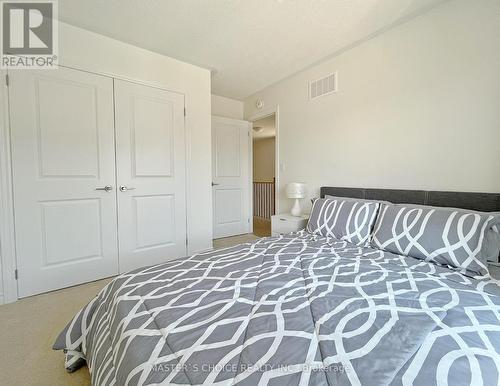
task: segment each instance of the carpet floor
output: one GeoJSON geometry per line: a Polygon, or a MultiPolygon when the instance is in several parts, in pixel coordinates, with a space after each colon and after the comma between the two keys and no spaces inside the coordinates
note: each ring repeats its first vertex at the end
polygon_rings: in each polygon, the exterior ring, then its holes
{"type": "MultiPolygon", "coordinates": [[[[90,378],[88,370],[85,366],[72,374],[67,373],[64,368],[64,354],[60,351],[53,351],[51,347],[59,333],[76,313],[94,297],[111,279],[105,279],[89,283],[22,299],[13,303],[0,306],[0,385],[49,386],[90,385],[90,378]]],[[[253,240],[258,237],[249,234],[214,240],[214,249],[223,248],[253,240]]]]}

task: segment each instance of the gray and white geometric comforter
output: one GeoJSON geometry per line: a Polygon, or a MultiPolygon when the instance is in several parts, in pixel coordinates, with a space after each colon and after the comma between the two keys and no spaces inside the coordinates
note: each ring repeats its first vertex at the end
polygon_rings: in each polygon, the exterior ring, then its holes
{"type": "Polygon", "coordinates": [[[500,287],[497,282],[487,279],[480,281],[423,261],[300,232],[280,237],[261,239],[255,242],[201,254],[124,274],[112,281],[75,317],[61,334],[53,348],[67,350],[66,367],[73,370],[87,361],[94,385],[196,384],[347,385],[499,385],[500,374],[500,287]]]}

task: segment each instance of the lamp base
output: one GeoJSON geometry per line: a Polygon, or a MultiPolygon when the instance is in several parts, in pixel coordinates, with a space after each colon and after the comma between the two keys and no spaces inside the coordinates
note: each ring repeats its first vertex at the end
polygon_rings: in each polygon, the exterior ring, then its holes
{"type": "Polygon", "coordinates": [[[300,217],[301,215],[301,209],[299,199],[295,199],[295,202],[291,210],[291,215],[296,217],[300,217]]]}

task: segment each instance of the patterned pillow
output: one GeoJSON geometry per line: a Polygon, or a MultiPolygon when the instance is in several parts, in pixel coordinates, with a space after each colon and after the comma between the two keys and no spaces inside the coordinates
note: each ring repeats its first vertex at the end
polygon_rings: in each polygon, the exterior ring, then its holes
{"type": "Polygon", "coordinates": [[[396,205],[387,205],[383,204],[375,225],[371,244],[377,248],[402,255],[422,259],[458,269],[462,273],[472,276],[478,275],[482,276],[488,274],[486,259],[491,258],[491,246],[486,239],[486,235],[493,227],[497,227],[500,222],[500,216],[492,214],[470,211],[459,209],[400,204],[396,205]]]}
{"type": "Polygon", "coordinates": [[[332,237],[358,245],[366,245],[369,239],[380,203],[365,201],[360,201],[348,198],[347,199],[337,198],[335,199],[317,199],[314,203],[307,227],[307,231],[313,234],[318,234],[328,237],[332,237]]]}
{"type": "MultiPolygon", "coordinates": [[[[486,236],[487,260],[496,263],[500,263],[500,224],[494,226],[487,232],[486,236]]],[[[491,213],[491,215],[500,216],[500,212],[494,212],[496,213],[491,213]]]]}
{"type": "Polygon", "coordinates": [[[342,197],[335,196],[329,195],[325,195],[325,198],[328,199],[340,200],[351,201],[356,201],[365,203],[366,202],[384,204],[391,204],[391,202],[383,200],[367,199],[356,198],[342,197]]]}

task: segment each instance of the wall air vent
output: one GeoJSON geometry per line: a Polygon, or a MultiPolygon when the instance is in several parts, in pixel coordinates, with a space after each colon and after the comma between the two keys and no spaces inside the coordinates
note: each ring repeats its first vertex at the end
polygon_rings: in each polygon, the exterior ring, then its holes
{"type": "Polygon", "coordinates": [[[336,72],[317,80],[309,82],[309,100],[313,100],[322,96],[328,95],[337,91],[337,87],[338,81],[337,76],[337,72],[336,72]]]}

